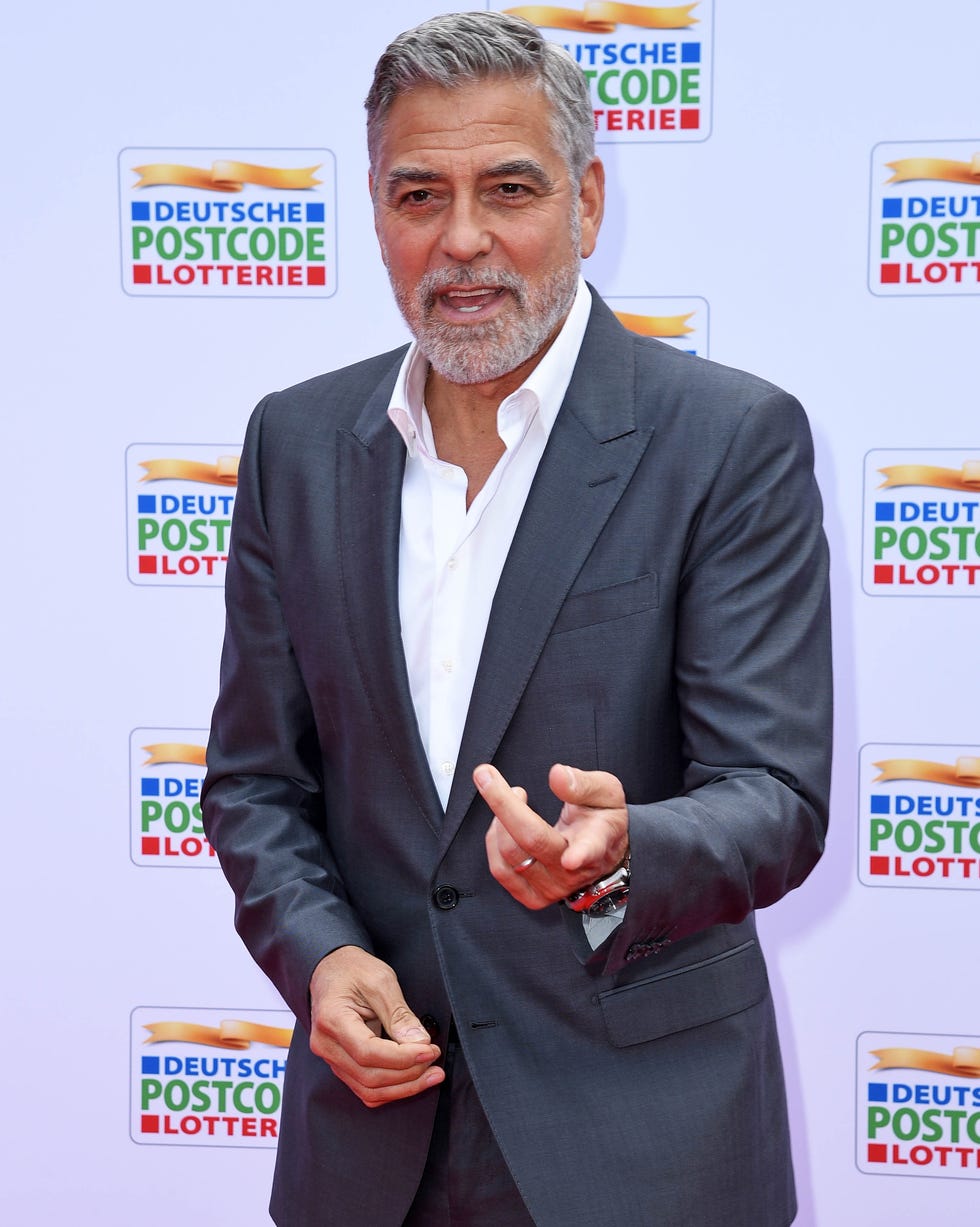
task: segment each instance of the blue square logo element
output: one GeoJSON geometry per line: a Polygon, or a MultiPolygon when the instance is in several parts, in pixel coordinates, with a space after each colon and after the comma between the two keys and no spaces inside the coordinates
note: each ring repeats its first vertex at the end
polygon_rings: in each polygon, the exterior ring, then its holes
{"type": "Polygon", "coordinates": [[[140,514],[155,514],[156,510],[156,496],[152,495],[139,495],[137,501],[137,509],[140,514]]]}
{"type": "Polygon", "coordinates": [[[307,222],[323,222],[325,219],[325,212],[323,203],[308,203],[306,206],[306,218],[307,222]]]}
{"type": "Polygon", "coordinates": [[[887,218],[900,218],[902,215],[902,208],[903,202],[902,198],[885,197],[882,201],[882,217],[887,218]]]}
{"type": "Polygon", "coordinates": [[[876,794],[871,796],[870,801],[870,812],[873,814],[889,814],[891,811],[890,797],[886,795],[876,794]]]}
{"type": "Polygon", "coordinates": [[[145,797],[158,797],[160,794],[160,779],[151,777],[143,777],[141,780],[141,795],[145,797]]]}
{"type": "Polygon", "coordinates": [[[887,1102],[888,1096],[888,1084],[878,1083],[869,1083],[867,1087],[867,1097],[869,1102],[878,1103],[882,1103],[887,1102]]]}
{"type": "Polygon", "coordinates": [[[155,1056],[143,1056],[141,1059],[141,1072],[145,1075],[158,1075],[160,1071],[160,1058],[155,1056]]]}
{"type": "Polygon", "coordinates": [[[875,504],[875,520],[879,522],[893,522],[895,518],[895,507],[894,503],[888,502],[880,502],[875,504]]]}
{"type": "Polygon", "coordinates": [[[150,211],[149,202],[145,201],[134,202],[131,203],[131,219],[134,221],[150,221],[150,211]]]}
{"type": "Polygon", "coordinates": [[[686,42],[682,44],[681,55],[681,59],[682,63],[699,63],[701,59],[701,44],[698,42],[686,42]]]}

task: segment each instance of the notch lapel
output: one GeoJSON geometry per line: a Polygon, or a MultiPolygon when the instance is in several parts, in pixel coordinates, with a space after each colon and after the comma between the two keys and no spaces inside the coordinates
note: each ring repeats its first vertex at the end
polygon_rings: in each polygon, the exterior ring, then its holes
{"type": "Polygon", "coordinates": [[[632,340],[605,305],[596,300],[573,376],[536,475],[497,588],[470,705],[443,828],[443,846],[451,840],[476,794],[469,772],[478,762],[491,760],[511,720],[565,598],[608,519],[626,489],[653,433],[651,426],[637,427],[635,408],[635,369],[632,340]]]}
{"type": "Polygon", "coordinates": [[[343,596],[357,669],[372,710],[412,799],[434,832],[441,828],[442,809],[420,740],[401,639],[398,600],[398,565],[402,482],[406,455],[403,441],[389,421],[386,412],[399,363],[372,395],[352,431],[338,431],[336,526],[343,596]]]}

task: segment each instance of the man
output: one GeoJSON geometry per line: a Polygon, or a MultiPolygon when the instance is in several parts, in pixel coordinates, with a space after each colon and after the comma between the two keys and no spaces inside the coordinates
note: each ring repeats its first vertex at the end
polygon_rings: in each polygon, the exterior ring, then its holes
{"type": "Polygon", "coordinates": [[[627,333],[578,277],[601,225],[603,188],[587,85],[572,61],[519,18],[479,12],[434,19],[398,38],[381,58],[367,103],[372,197],[382,257],[416,344],[268,397],[255,412],[244,448],[227,581],[228,623],[204,801],[206,829],[237,896],[237,928],[299,1019],[289,1060],[271,1213],[279,1225],[560,1224],[589,1220],[681,1227],[784,1227],[795,1214],[785,1106],[773,1012],[751,912],[801,883],[821,853],[826,823],[830,687],[825,555],[808,430],[797,402],[771,385],[627,333]]]}

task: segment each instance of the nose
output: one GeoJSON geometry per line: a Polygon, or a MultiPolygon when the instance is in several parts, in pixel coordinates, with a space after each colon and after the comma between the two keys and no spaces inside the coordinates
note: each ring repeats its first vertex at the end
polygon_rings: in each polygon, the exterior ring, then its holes
{"type": "Polygon", "coordinates": [[[467,263],[482,255],[488,255],[493,245],[493,239],[485,213],[479,202],[467,197],[455,197],[443,213],[442,249],[445,255],[454,262],[467,263]]]}

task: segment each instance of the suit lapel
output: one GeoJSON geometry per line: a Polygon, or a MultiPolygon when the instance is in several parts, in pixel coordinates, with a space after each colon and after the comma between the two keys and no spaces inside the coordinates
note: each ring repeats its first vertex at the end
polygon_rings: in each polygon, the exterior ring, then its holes
{"type": "Polygon", "coordinates": [[[639,429],[636,424],[634,359],[631,339],[600,300],[596,301],[572,379],[532,487],[496,592],[464,732],[443,829],[443,844],[451,839],[475,796],[469,769],[492,758],[510,722],[564,600],[604,526],[629,483],[653,433],[650,427],[639,429]]]}
{"type": "Polygon", "coordinates": [[[372,395],[352,432],[338,431],[336,528],[341,564],[341,577],[357,668],[372,709],[413,800],[434,832],[441,828],[441,806],[419,736],[401,640],[398,601],[398,563],[402,481],[406,455],[403,441],[385,415],[399,362],[372,395]]]}

